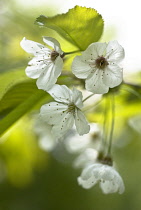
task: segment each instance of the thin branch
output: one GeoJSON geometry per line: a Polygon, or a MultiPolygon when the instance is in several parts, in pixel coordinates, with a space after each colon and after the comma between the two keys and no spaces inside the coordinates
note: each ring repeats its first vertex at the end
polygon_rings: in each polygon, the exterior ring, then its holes
{"type": "Polygon", "coordinates": [[[83,100],[84,103],[87,99],[88,99],[94,95],[94,93],[90,95],[83,100]]]}
{"type": "Polygon", "coordinates": [[[112,114],[111,119],[112,117],[111,122],[111,127],[109,139],[108,146],[108,150],[107,155],[110,155],[111,154],[111,150],[113,137],[114,128],[115,120],[115,105],[114,92],[111,96],[111,116],[112,114]]]}

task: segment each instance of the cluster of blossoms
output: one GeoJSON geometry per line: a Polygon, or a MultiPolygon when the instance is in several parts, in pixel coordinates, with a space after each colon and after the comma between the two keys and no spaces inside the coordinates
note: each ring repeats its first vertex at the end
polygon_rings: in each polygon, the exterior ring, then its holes
{"type": "MultiPolygon", "coordinates": [[[[72,136],[68,141],[66,137],[66,147],[70,149],[72,153],[79,150],[79,155],[73,164],[77,167],[83,167],[82,175],[78,178],[78,182],[82,187],[87,189],[99,182],[101,188],[104,193],[111,193],[116,192],[123,193],[124,189],[124,185],[122,179],[118,173],[110,163],[106,162],[103,163],[103,159],[100,160],[98,150],[100,151],[101,149],[98,142],[98,148],[95,149],[95,144],[90,136],[93,132],[92,126],[89,125],[82,111],[84,99],[81,91],[74,88],[70,89],[65,85],[56,84],[58,78],[61,74],[63,68],[64,58],[67,54],[61,50],[60,44],[56,39],[49,37],[43,37],[43,40],[47,47],[36,42],[28,40],[24,38],[21,42],[21,47],[27,52],[34,56],[31,61],[29,61],[28,66],[25,71],[28,77],[38,80],[36,83],[38,88],[46,91],[56,100],[42,106],[40,112],[40,118],[42,122],[37,125],[37,132],[41,138],[40,145],[48,150],[52,150],[60,139],[67,135],[67,132],[75,125],[77,133],[74,141],[72,136]],[[51,143],[50,140],[46,140],[46,133],[49,133],[49,139],[53,139],[51,143]],[[80,141],[80,136],[84,135],[80,141]]],[[[118,86],[122,81],[123,76],[122,69],[119,65],[119,63],[124,57],[124,49],[119,45],[117,41],[110,41],[108,44],[104,43],[93,43],[80,55],[75,57],[72,64],[72,72],[78,79],[85,79],[85,89],[95,94],[104,94],[108,92],[110,87],[111,88],[118,86]]],[[[98,139],[101,139],[101,132],[98,139]]]]}

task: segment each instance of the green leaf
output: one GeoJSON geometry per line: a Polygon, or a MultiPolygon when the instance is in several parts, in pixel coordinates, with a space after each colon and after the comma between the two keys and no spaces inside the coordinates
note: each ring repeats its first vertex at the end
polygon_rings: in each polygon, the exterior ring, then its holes
{"type": "Polygon", "coordinates": [[[21,103],[28,98],[33,94],[36,92],[37,88],[35,82],[35,80],[30,80],[19,84],[17,84],[11,87],[6,93],[0,101],[0,118],[2,118],[11,111],[15,108],[21,103]]]}
{"type": "Polygon", "coordinates": [[[19,69],[17,70],[12,70],[8,72],[4,73],[1,73],[0,76],[0,101],[1,99],[7,92],[11,87],[22,82],[22,81],[26,81],[30,79],[25,75],[25,71],[23,69],[19,69]]]}
{"type": "Polygon", "coordinates": [[[59,33],[61,36],[74,45],[80,50],[85,50],[90,44],[99,40],[102,34],[104,25],[103,20],[101,16],[95,9],[78,6],[73,7],[75,8],[69,10],[67,13],[51,17],[47,17],[42,15],[37,18],[35,23],[41,26],[44,26],[52,29],[59,33]]]}
{"type": "Polygon", "coordinates": [[[8,72],[0,74],[0,119],[1,117],[0,126],[0,135],[1,135],[14,123],[21,117],[32,109],[36,107],[38,103],[40,105],[41,105],[43,101],[42,101],[44,98],[44,101],[48,99],[49,95],[44,91],[42,90],[38,90],[36,85],[36,81],[30,79],[25,75],[25,71],[22,69],[14,70],[12,70],[8,72]]]}
{"type": "Polygon", "coordinates": [[[39,90],[37,89],[33,94],[21,103],[14,109],[4,118],[0,121],[0,135],[1,135],[12,125],[25,114],[28,112],[45,97],[47,96],[47,93],[45,91],[41,90],[39,90]]]}

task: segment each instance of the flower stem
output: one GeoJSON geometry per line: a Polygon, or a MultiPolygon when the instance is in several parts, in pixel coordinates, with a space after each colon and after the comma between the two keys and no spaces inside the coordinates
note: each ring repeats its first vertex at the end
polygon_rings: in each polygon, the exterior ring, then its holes
{"type": "Polygon", "coordinates": [[[127,82],[123,82],[123,84],[134,87],[141,88],[141,85],[132,83],[127,82]]]}
{"type": "Polygon", "coordinates": [[[113,135],[115,120],[115,105],[114,92],[111,96],[111,116],[112,114],[111,119],[112,117],[111,122],[111,128],[109,137],[108,148],[107,155],[109,155],[110,157],[112,144],[113,135]]]}
{"type": "Polygon", "coordinates": [[[80,50],[75,50],[77,51],[68,52],[64,52],[63,54],[64,56],[67,55],[75,53],[80,52],[80,50]]]}
{"type": "Polygon", "coordinates": [[[109,105],[109,100],[106,98],[105,97],[105,102],[104,113],[103,128],[102,136],[101,143],[101,148],[105,148],[106,144],[107,135],[106,128],[108,116],[107,118],[107,112],[109,105]]]}
{"type": "Polygon", "coordinates": [[[141,95],[135,90],[131,87],[125,87],[122,89],[128,91],[128,92],[133,94],[139,98],[141,99],[141,95]]]}
{"type": "Polygon", "coordinates": [[[82,107],[83,112],[87,112],[89,110],[90,111],[91,109],[91,111],[95,109],[102,101],[102,98],[101,100],[97,102],[93,105],[90,105],[84,108],[84,110],[82,107]]]}
{"type": "Polygon", "coordinates": [[[85,101],[94,95],[94,93],[90,95],[83,100],[83,103],[85,101]]]}

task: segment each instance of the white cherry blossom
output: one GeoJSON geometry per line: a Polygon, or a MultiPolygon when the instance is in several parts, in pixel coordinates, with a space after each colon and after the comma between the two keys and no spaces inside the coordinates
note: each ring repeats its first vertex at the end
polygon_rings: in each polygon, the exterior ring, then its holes
{"type": "Polygon", "coordinates": [[[72,135],[69,135],[67,139],[66,137],[65,143],[64,141],[67,151],[71,153],[79,153],[83,152],[86,148],[90,148],[99,149],[100,147],[100,141],[102,137],[102,129],[101,129],[99,124],[97,123],[90,123],[90,129],[89,133],[83,136],[79,136],[78,133],[73,130],[71,131],[72,135]]]}
{"type": "Polygon", "coordinates": [[[40,148],[46,151],[50,151],[54,150],[58,143],[57,139],[55,138],[54,137],[52,133],[51,134],[51,130],[52,126],[50,125],[49,125],[42,120],[40,119],[42,118],[37,117],[36,122],[34,128],[34,130],[38,137],[38,141],[40,148]]]}
{"type": "Polygon", "coordinates": [[[66,148],[69,153],[75,154],[77,155],[73,162],[73,167],[78,168],[84,168],[86,165],[91,164],[97,161],[98,152],[101,148],[102,129],[98,123],[90,123],[90,132],[83,136],[79,136],[79,134],[73,129],[71,129],[69,133],[68,132],[64,142],[66,148]]]}
{"type": "Polygon", "coordinates": [[[81,153],[80,154],[74,161],[73,164],[74,168],[83,168],[87,166],[97,162],[98,152],[96,149],[91,148],[87,148],[81,153]]]}
{"type": "Polygon", "coordinates": [[[85,83],[86,89],[96,94],[103,94],[108,92],[109,88],[112,88],[119,85],[122,81],[123,77],[123,73],[122,68],[118,65],[120,61],[124,58],[124,50],[121,45],[119,45],[117,41],[111,41],[107,44],[108,43],[92,43],[84,52],[83,51],[81,56],[76,56],[72,64],[72,70],[75,76],[82,79],[86,79],[85,83]]]}
{"type": "Polygon", "coordinates": [[[95,163],[90,165],[85,168],[84,169],[80,177],[78,177],[78,182],[83,188],[88,189],[95,185],[95,184],[100,183],[100,186],[103,192],[103,193],[107,194],[112,193],[119,192],[119,194],[121,194],[123,193],[125,189],[123,181],[121,177],[117,171],[111,166],[99,163],[95,163]]]}
{"type": "Polygon", "coordinates": [[[63,51],[61,50],[59,42],[55,39],[51,37],[43,37],[43,40],[45,43],[46,44],[52,48],[53,49],[48,48],[41,44],[24,38],[23,39],[20,44],[23,49],[27,52],[35,56],[33,58],[30,62],[29,60],[28,66],[25,71],[26,71],[26,75],[31,78],[36,79],[38,78],[37,83],[36,83],[38,88],[40,89],[47,90],[51,88],[51,86],[55,84],[57,80],[57,79],[60,75],[63,67],[63,51]]]}
{"type": "Polygon", "coordinates": [[[41,118],[49,124],[53,126],[52,128],[52,132],[55,137],[59,138],[63,136],[72,127],[75,121],[75,123],[76,129],[80,136],[89,132],[90,128],[86,119],[81,110],[83,106],[82,97],[82,93],[76,89],[74,88],[71,90],[64,85],[59,85],[55,84],[48,92],[56,101],[57,102],[51,102],[42,106],[41,109],[41,113],[40,111],[41,118]]]}

